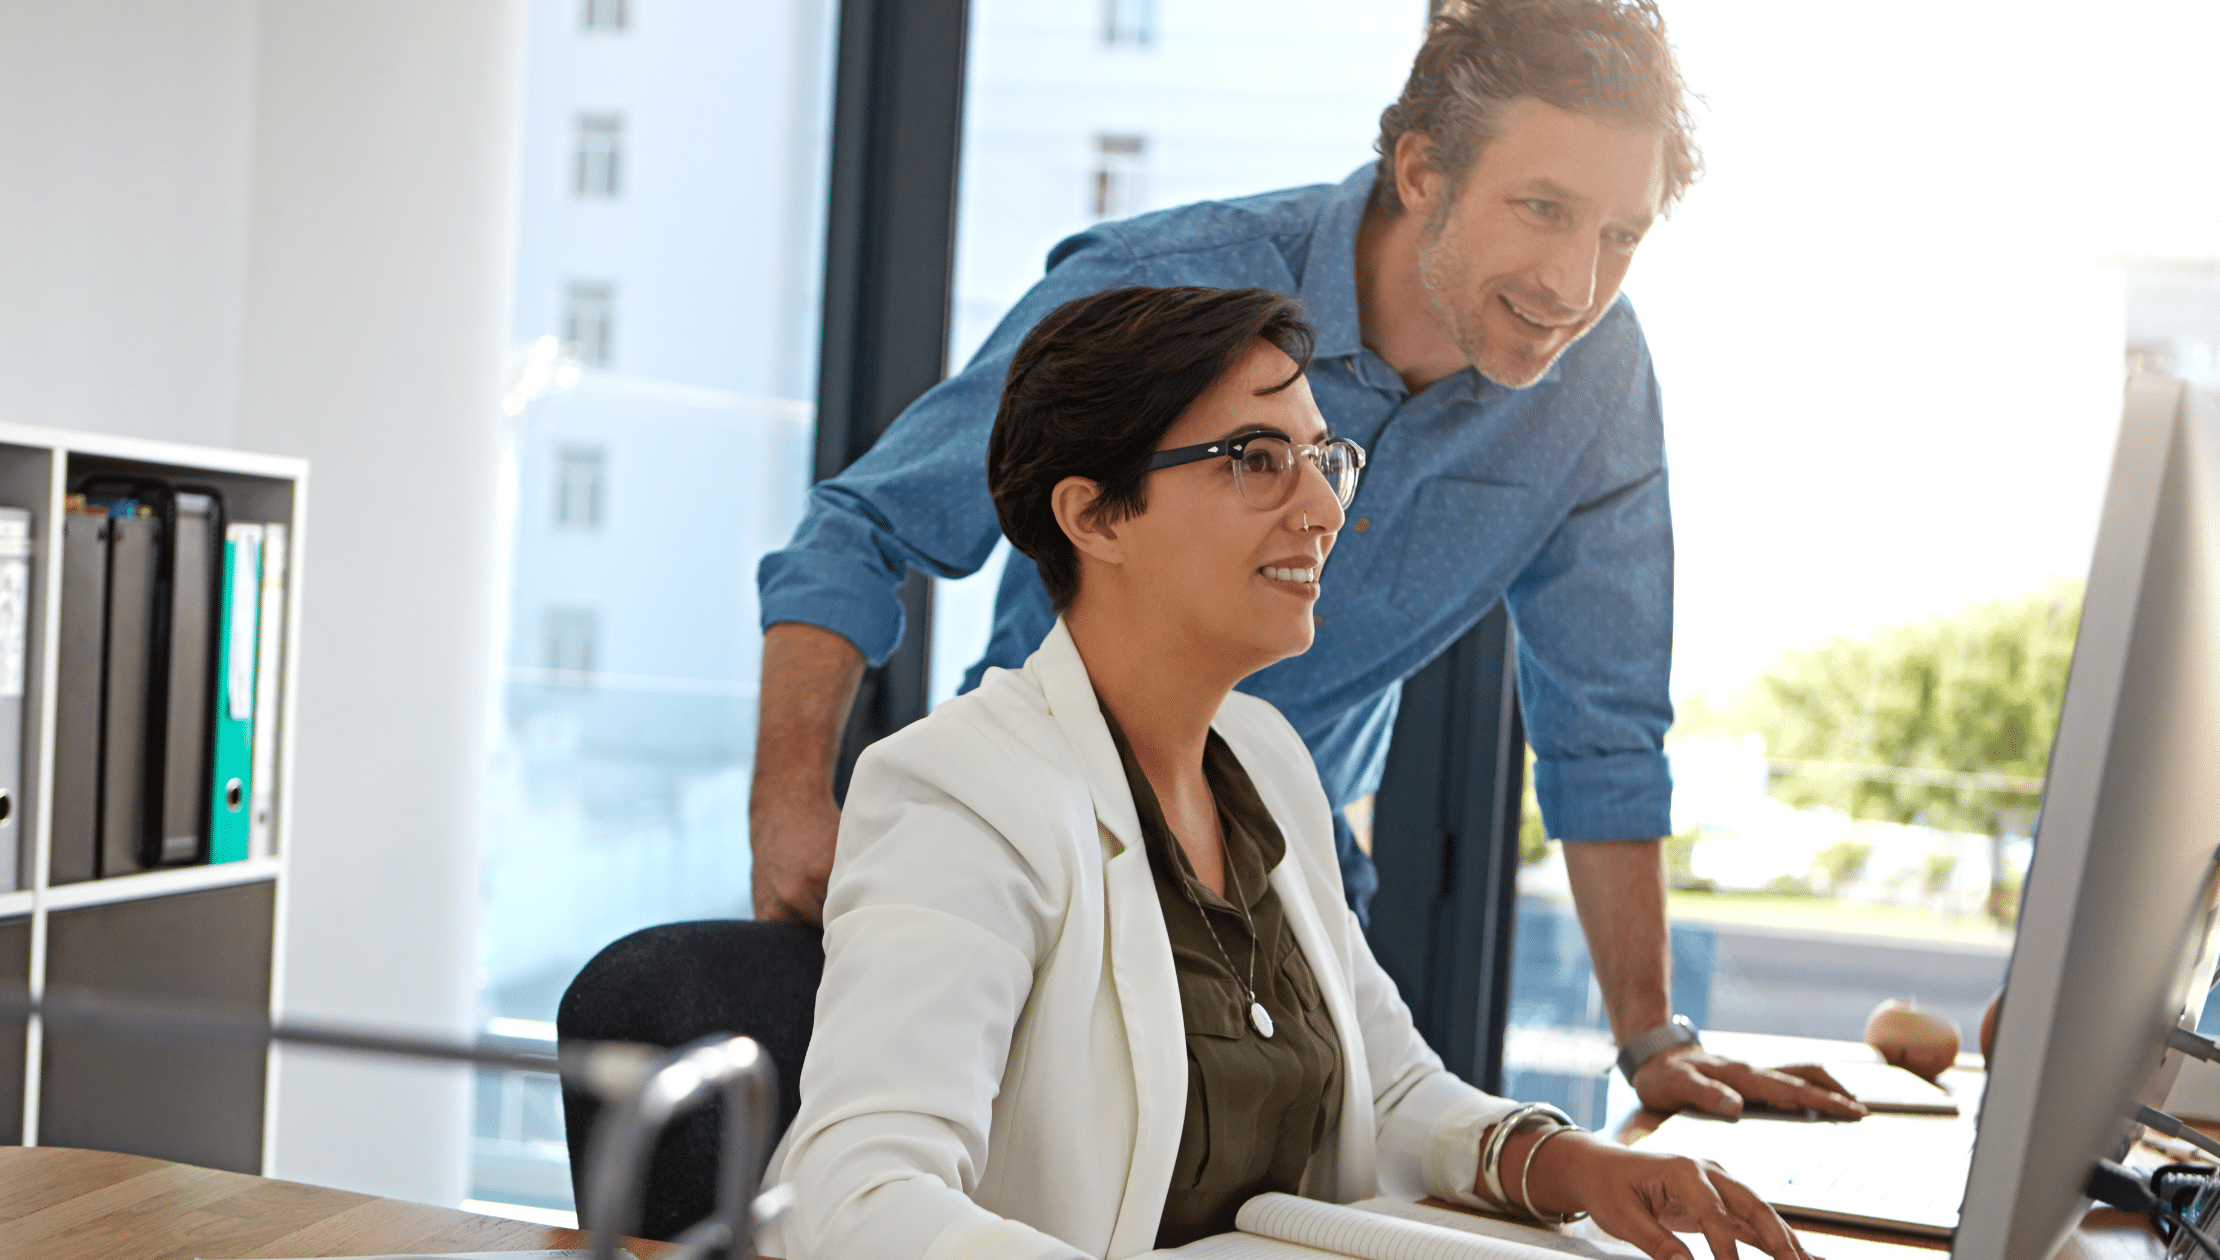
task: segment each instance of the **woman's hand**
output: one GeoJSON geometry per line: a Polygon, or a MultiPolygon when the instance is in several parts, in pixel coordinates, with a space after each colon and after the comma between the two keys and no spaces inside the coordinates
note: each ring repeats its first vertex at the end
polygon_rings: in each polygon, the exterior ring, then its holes
{"type": "MultiPolygon", "coordinates": [[[[1582,1133],[1562,1133],[1541,1146],[1525,1179],[1536,1210],[1549,1213],[1587,1212],[1605,1232],[1637,1247],[1654,1260],[1693,1260],[1676,1233],[1702,1232],[1716,1260],[1737,1260],[1737,1241],[1756,1245],[1777,1260],[1814,1260],[1771,1207],[1713,1163],[1676,1156],[1641,1152],[1582,1133]]],[[[1503,1181],[1511,1194],[1531,1148],[1523,1134],[1502,1157],[1503,1181]]]]}

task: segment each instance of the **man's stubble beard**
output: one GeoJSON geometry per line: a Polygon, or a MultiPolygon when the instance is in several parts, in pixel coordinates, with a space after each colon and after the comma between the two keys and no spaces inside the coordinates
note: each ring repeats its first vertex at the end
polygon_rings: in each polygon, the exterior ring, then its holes
{"type": "Polygon", "coordinates": [[[1466,278],[1462,268],[1445,263],[1449,252],[1439,244],[1457,199],[1453,193],[1436,202],[1422,228],[1417,247],[1419,274],[1429,300],[1429,315],[1481,377],[1505,389],[1525,389],[1540,381],[1571,341],[1522,378],[1513,378],[1486,362],[1484,335],[1479,325],[1480,312],[1472,312],[1468,322],[1465,311],[1453,300],[1466,278]]]}

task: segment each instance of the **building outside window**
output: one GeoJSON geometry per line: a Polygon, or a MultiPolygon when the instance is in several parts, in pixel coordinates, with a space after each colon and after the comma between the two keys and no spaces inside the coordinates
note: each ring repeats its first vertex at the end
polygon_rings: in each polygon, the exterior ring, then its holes
{"type": "MultiPolygon", "coordinates": [[[[509,558],[501,703],[488,795],[483,871],[481,1024],[488,1035],[552,1043],[556,1005],[570,980],[599,949],[640,928],[678,920],[744,917],[751,911],[747,811],[760,641],[753,575],[758,561],[792,536],[810,480],[830,82],[837,0],[656,0],[651,10],[607,0],[528,0],[513,336],[522,364],[542,337],[567,342],[585,372],[520,389],[509,454],[509,558]],[[617,150],[651,134],[669,162],[641,181],[617,150]],[[594,39],[652,15],[653,38],[594,39]],[[621,117],[621,126],[582,134],[580,121],[621,117]],[[591,188],[623,196],[580,198],[581,167],[591,188]]],[[[572,1195],[559,1094],[552,1079],[482,1071],[470,1159],[473,1199],[521,1208],[569,1210],[572,1195]]]]}
{"type": "Polygon", "coordinates": [[[575,120],[572,191],[580,199],[617,199],[622,193],[624,166],[624,117],[616,112],[581,113],[575,120]]]}
{"type": "Polygon", "coordinates": [[[1101,134],[1096,137],[1096,162],[1092,180],[1092,212],[1095,219],[1122,219],[1138,213],[1146,206],[1147,137],[1137,134],[1101,134]]]}
{"type": "Polygon", "coordinates": [[[593,609],[578,607],[555,607],[547,610],[544,617],[544,669],[557,676],[557,681],[574,685],[582,684],[595,672],[598,653],[598,617],[593,609]]]}
{"type": "Polygon", "coordinates": [[[557,452],[557,481],[555,495],[555,521],[558,526],[580,529],[596,529],[602,524],[605,460],[605,450],[600,447],[563,446],[557,452]]]}
{"type": "Polygon", "coordinates": [[[1157,0],[1102,0],[1102,43],[1114,47],[1150,48],[1156,41],[1157,0]]]}
{"type": "Polygon", "coordinates": [[[587,32],[610,33],[620,33],[627,29],[629,16],[629,0],[580,0],[580,27],[587,32]]]}
{"type": "Polygon", "coordinates": [[[605,281],[572,281],[565,287],[565,301],[562,319],[562,338],[580,365],[604,369],[612,365],[615,330],[615,286],[605,281]]]}

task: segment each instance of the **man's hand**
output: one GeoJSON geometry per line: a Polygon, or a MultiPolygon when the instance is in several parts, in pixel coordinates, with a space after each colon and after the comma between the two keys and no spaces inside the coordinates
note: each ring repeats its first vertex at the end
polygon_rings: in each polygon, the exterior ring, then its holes
{"type": "MultiPolygon", "coordinates": [[[[1777,1260],[1813,1260],[1798,1239],[1770,1206],[1711,1162],[1631,1150],[1583,1133],[1562,1133],[1540,1147],[1526,1181],[1537,1210],[1554,1213],[1586,1210],[1604,1231],[1641,1249],[1653,1260],[1694,1260],[1676,1234],[1702,1233],[1715,1260],[1737,1260],[1738,1241],[1759,1247],[1777,1260]]],[[[1504,1182],[1513,1184],[1529,1150],[1516,1141],[1503,1158],[1504,1182]]]]}
{"type": "Polygon", "coordinates": [[[1689,1106],[1730,1118],[1740,1117],[1746,1105],[1756,1104],[1787,1111],[1813,1110],[1833,1117],[1855,1119],[1869,1114],[1831,1075],[1818,1065],[1800,1065],[1774,1069],[1762,1069],[1706,1053],[1696,1045],[1681,1045],[1661,1051],[1642,1064],[1632,1082],[1645,1108],[1666,1113],[1689,1106]]]}
{"type": "Polygon", "coordinates": [[[846,720],[865,666],[861,653],[844,637],[814,625],[779,622],[765,634],[755,772],[749,810],[754,913],[758,919],[821,923],[840,813],[832,795],[832,774],[846,720]]]}

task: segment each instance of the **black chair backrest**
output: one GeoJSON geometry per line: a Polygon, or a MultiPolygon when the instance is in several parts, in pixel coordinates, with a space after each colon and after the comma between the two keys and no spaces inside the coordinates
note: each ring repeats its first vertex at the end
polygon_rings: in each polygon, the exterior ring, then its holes
{"type": "MultiPolygon", "coordinates": [[[[771,1055],[779,1078],[778,1130],[782,1134],[799,1107],[799,1078],[813,1023],[814,1003],[823,968],[822,932],[815,928],[788,923],[739,920],[678,923],[642,930],[608,945],[576,976],[559,1004],[558,1042],[616,1040],[673,1048],[714,1032],[751,1036],[771,1055]]],[[[714,1209],[722,1118],[720,1101],[677,1119],[664,1134],[650,1166],[638,1237],[670,1241],[714,1209]]],[[[574,1188],[582,1208],[589,1136],[598,1107],[595,1099],[565,1087],[563,1098],[574,1188]]]]}

